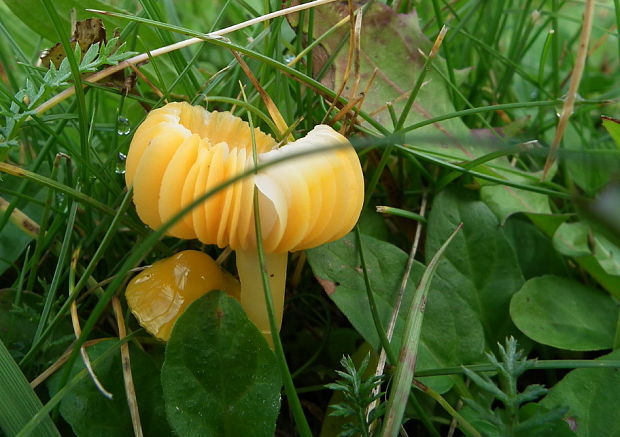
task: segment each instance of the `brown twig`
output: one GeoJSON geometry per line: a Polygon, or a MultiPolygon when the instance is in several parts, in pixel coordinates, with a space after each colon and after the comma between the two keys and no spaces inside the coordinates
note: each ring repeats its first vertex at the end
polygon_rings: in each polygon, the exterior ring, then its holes
{"type": "MultiPolygon", "coordinates": [[[[129,350],[129,346],[125,341],[120,347],[123,376],[127,401],[134,431],[135,437],[143,437],[143,433],[140,418],[139,411],[133,379],[131,365],[129,350]]],[[[123,313],[120,301],[115,295],[112,300],[112,304],[118,328],[119,338],[122,341],[126,336],[126,331],[123,313]]]]}
{"type": "Polygon", "coordinates": [[[573,113],[578,89],[583,73],[588,52],[588,48],[592,25],[594,6],[594,0],[586,0],[582,27],[577,55],[571,76],[568,93],[563,106],[559,119],[557,129],[544,166],[542,178],[543,181],[547,180],[550,170],[556,161],[558,150],[570,117],[573,113]]]}

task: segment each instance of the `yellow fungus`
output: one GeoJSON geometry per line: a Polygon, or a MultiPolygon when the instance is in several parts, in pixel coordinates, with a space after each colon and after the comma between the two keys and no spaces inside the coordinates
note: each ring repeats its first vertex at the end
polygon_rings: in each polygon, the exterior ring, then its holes
{"type": "Polygon", "coordinates": [[[191,303],[209,291],[217,289],[222,290],[234,297],[239,299],[239,282],[228,273],[223,270],[207,255],[199,251],[187,250],[176,254],[169,258],[158,261],[134,277],[126,289],[126,298],[130,308],[142,326],[153,335],[163,340],[168,340],[173,326],[177,319],[191,303]]]}
{"type": "MultiPolygon", "coordinates": [[[[206,244],[215,244],[235,250],[241,285],[240,301],[249,317],[267,338],[271,340],[256,247],[253,200],[254,188],[258,190],[263,246],[267,256],[267,268],[278,325],[281,323],[288,252],[311,248],[340,238],[350,231],[357,221],[362,207],[364,191],[362,170],[356,152],[347,139],[326,125],[318,125],[304,137],[278,148],[273,138],[254,128],[254,138],[259,164],[290,157],[230,185],[209,198],[176,223],[167,233],[172,236],[189,239],[196,238],[206,244]],[[298,157],[294,155],[311,151],[316,152],[298,157]]],[[[155,230],[186,206],[218,185],[243,172],[254,168],[251,129],[247,123],[228,112],[208,112],[204,108],[177,102],[152,111],[136,131],[127,156],[126,183],[134,188],[134,201],[138,216],[155,230]]]]}

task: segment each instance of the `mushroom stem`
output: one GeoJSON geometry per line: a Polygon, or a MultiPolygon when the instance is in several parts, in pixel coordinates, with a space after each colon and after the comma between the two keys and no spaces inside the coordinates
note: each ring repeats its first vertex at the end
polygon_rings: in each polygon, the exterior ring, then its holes
{"type": "MultiPolygon", "coordinates": [[[[269,312],[263,288],[262,275],[259,259],[255,248],[247,250],[236,250],[236,262],[241,285],[240,302],[248,317],[265,337],[269,344],[273,349],[273,343],[269,318],[269,312]]],[[[276,324],[278,331],[281,325],[283,310],[288,252],[281,253],[265,253],[265,265],[270,288],[274,314],[276,324]]]]}

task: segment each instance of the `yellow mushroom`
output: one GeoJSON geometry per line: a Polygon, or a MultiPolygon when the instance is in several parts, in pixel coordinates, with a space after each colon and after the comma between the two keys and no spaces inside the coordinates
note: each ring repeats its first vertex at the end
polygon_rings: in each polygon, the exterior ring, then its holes
{"type": "Polygon", "coordinates": [[[217,289],[225,291],[235,298],[239,298],[239,282],[231,275],[220,268],[211,257],[199,251],[187,250],[176,254],[169,258],[155,262],[152,266],[144,270],[134,277],[126,289],[126,298],[130,308],[142,326],[153,335],[163,340],[168,340],[172,329],[177,319],[191,303],[209,291],[217,289]]]}
{"type": "MultiPolygon", "coordinates": [[[[279,148],[271,136],[254,128],[254,137],[259,165],[288,156],[293,158],[268,167],[231,185],[212,196],[181,219],[167,233],[178,238],[198,239],[204,243],[234,248],[241,285],[240,301],[249,318],[270,341],[270,332],[256,247],[253,200],[254,188],[258,190],[262,237],[278,326],[282,318],[288,252],[311,248],[340,238],[350,231],[357,221],[363,202],[363,177],[358,157],[348,140],[328,126],[318,125],[304,137],[279,148]],[[310,150],[322,151],[300,157],[292,156],[310,150]]],[[[127,185],[133,186],[136,211],[145,224],[156,229],[186,206],[209,190],[235,176],[254,167],[251,128],[246,122],[228,112],[208,112],[203,107],[177,102],[152,111],[136,131],[128,153],[125,173],[127,185]]]]}

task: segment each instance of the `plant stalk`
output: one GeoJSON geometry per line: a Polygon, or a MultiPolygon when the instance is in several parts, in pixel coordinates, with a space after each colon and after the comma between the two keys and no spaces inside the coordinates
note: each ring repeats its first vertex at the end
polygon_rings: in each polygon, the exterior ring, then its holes
{"type": "MultiPolygon", "coordinates": [[[[272,349],[274,348],[269,320],[268,312],[264,297],[262,282],[263,271],[255,248],[247,250],[236,250],[236,262],[241,285],[240,302],[248,317],[265,337],[272,349]]],[[[265,268],[272,297],[277,330],[279,330],[282,321],[288,252],[282,253],[265,253],[265,268]]]]}

